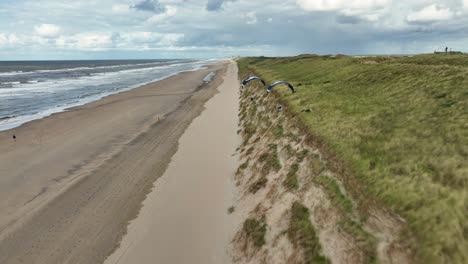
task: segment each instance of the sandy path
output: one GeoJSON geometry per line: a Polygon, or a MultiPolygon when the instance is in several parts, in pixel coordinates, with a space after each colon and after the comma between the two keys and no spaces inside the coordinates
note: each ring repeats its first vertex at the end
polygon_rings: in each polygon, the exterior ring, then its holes
{"type": "Polygon", "coordinates": [[[233,203],[234,186],[232,180],[239,161],[233,154],[240,143],[237,133],[238,123],[238,93],[237,66],[232,62],[228,68],[223,84],[218,88],[220,92],[206,103],[206,110],[194,120],[179,141],[179,148],[165,173],[156,183],[154,188],[145,201],[138,218],[132,221],[119,249],[107,259],[106,264],[137,263],[209,264],[230,263],[230,259],[226,254],[227,246],[234,235],[234,225],[232,216],[228,215],[227,210],[233,203]]]}
{"type": "Polygon", "coordinates": [[[108,97],[100,101],[21,126],[14,131],[18,138],[16,143],[11,140],[11,131],[0,132],[0,263],[101,263],[113,251],[126,229],[127,223],[137,215],[141,203],[157,178],[162,175],[176,150],[178,140],[193,119],[201,112],[206,101],[213,96],[222,77],[216,77],[210,84],[204,84],[203,79],[211,70],[181,74],[141,88],[108,97]]]}

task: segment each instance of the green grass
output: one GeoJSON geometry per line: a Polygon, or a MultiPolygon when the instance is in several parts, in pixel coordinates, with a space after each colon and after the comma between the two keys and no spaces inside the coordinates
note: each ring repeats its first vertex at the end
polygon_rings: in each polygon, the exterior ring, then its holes
{"type": "Polygon", "coordinates": [[[290,156],[294,153],[294,150],[290,144],[288,144],[284,147],[284,151],[285,150],[287,155],[290,156]]]}
{"type": "Polygon", "coordinates": [[[247,123],[244,127],[244,130],[243,141],[242,145],[247,145],[251,137],[255,134],[256,130],[256,129],[255,125],[251,123],[247,123]]]}
{"type": "Polygon", "coordinates": [[[266,228],[267,226],[264,217],[263,218],[259,220],[254,218],[250,218],[246,219],[243,225],[243,230],[246,235],[248,241],[249,241],[257,248],[261,248],[265,243],[265,238],[266,228]]]}
{"type": "Polygon", "coordinates": [[[324,175],[319,175],[321,176],[317,177],[317,181],[326,189],[326,192],[330,197],[333,203],[341,208],[344,212],[348,214],[352,214],[354,210],[353,209],[353,204],[351,200],[344,194],[343,193],[335,179],[332,178],[324,175]]]}
{"type": "Polygon", "coordinates": [[[239,169],[243,170],[247,168],[249,164],[249,163],[248,159],[247,161],[240,165],[239,168],[239,169]]]}
{"type": "Polygon", "coordinates": [[[268,179],[264,176],[263,176],[249,186],[249,189],[250,193],[254,194],[261,189],[265,187],[268,182],[268,179]]]}
{"type": "Polygon", "coordinates": [[[253,152],[255,148],[256,147],[252,146],[247,150],[246,155],[248,156],[253,153],[253,152]]]}
{"type": "Polygon", "coordinates": [[[343,161],[364,189],[353,194],[353,188],[346,188],[357,198],[379,201],[406,219],[409,227],[407,234],[417,237],[413,247],[418,261],[426,263],[465,263],[468,259],[468,181],[468,55],[422,55],[411,57],[372,57],[364,58],[303,55],[290,58],[243,58],[238,61],[241,76],[254,72],[268,82],[283,79],[295,84],[298,92],[292,95],[286,88],[277,87],[274,92],[286,105],[287,111],[299,117],[311,134],[325,143],[327,149],[343,161]]]}
{"type": "Polygon", "coordinates": [[[379,263],[377,257],[376,247],[377,239],[366,231],[363,229],[362,224],[354,220],[348,218],[344,219],[338,223],[341,228],[348,234],[352,235],[355,240],[356,244],[364,253],[364,258],[363,262],[370,264],[375,264],[379,263]]]}
{"type": "Polygon", "coordinates": [[[276,172],[280,170],[281,169],[281,165],[278,156],[277,149],[277,145],[275,144],[270,144],[269,146],[269,150],[260,155],[258,159],[258,162],[263,163],[262,170],[262,175],[265,176],[272,171],[276,172]]]}
{"type": "Polygon", "coordinates": [[[303,252],[305,263],[309,264],[320,264],[331,263],[327,258],[323,256],[321,247],[316,234],[313,226],[310,220],[310,214],[308,208],[296,201],[293,204],[291,208],[291,214],[289,226],[287,232],[289,240],[291,241],[295,248],[299,248],[303,252]]]}
{"type": "Polygon", "coordinates": [[[297,174],[298,169],[299,171],[299,164],[295,163],[296,164],[293,164],[288,172],[284,181],[283,180],[283,184],[288,190],[293,191],[291,190],[296,190],[299,188],[299,184],[297,174]]]}
{"type": "Polygon", "coordinates": [[[339,208],[343,212],[342,219],[339,224],[342,229],[347,233],[352,235],[357,242],[359,247],[366,253],[364,255],[366,259],[364,263],[376,263],[377,256],[376,255],[376,238],[365,231],[360,220],[356,218],[353,202],[343,193],[338,182],[333,178],[325,175],[321,175],[315,178],[317,182],[325,188],[326,192],[333,204],[339,208]]]}
{"type": "Polygon", "coordinates": [[[302,150],[297,153],[297,159],[299,163],[303,161],[307,156],[309,153],[310,152],[306,149],[302,150]]]}
{"type": "Polygon", "coordinates": [[[274,127],[272,131],[275,138],[281,138],[279,137],[283,136],[284,132],[284,130],[282,126],[281,125],[277,125],[279,126],[274,127]]]}
{"type": "Polygon", "coordinates": [[[239,174],[248,167],[249,163],[248,159],[247,161],[241,164],[238,168],[236,174],[239,174]]]}

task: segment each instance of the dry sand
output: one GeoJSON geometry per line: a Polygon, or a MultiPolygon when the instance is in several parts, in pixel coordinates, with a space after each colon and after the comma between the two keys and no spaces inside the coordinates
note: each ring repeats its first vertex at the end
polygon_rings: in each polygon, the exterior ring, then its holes
{"type": "Polygon", "coordinates": [[[223,84],[218,88],[220,92],[207,102],[205,111],[193,121],[179,141],[179,148],[163,176],[157,181],[153,191],[148,196],[138,217],[131,223],[119,249],[107,259],[106,264],[139,263],[208,264],[231,263],[230,257],[226,253],[230,240],[234,237],[235,225],[232,215],[228,214],[227,210],[233,203],[234,186],[232,182],[239,160],[233,155],[240,142],[236,132],[238,127],[238,93],[237,66],[232,62],[228,68],[223,84]]]}
{"type": "Polygon", "coordinates": [[[224,67],[219,65],[207,70],[185,73],[130,91],[107,97],[99,101],[39,120],[31,122],[13,130],[0,132],[0,263],[101,263],[111,254],[124,234],[129,220],[137,215],[142,201],[151,189],[154,181],[163,174],[172,156],[176,152],[178,140],[193,119],[200,114],[206,101],[216,93],[216,88],[222,80],[220,73],[207,85],[202,79],[213,70],[223,71],[224,67]],[[11,139],[13,132],[17,137],[17,143],[11,139]]]}

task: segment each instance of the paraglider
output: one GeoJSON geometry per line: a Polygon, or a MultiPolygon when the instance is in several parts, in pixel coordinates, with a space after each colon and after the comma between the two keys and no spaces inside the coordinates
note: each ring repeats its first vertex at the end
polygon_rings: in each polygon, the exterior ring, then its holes
{"type": "Polygon", "coordinates": [[[283,84],[289,87],[293,94],[294,92],[295,94],[295,90],[293,86],[289,83],[285,81],[277,81],[273,83],[267,88],[267,92],[270,93],[272,88],[277,85],[283,84]]]}
{"type": "Polygon", "coordinates": [[[266,84],[264,80],[256,76],[252,76],[242,81],[241,89],[242,88],[244,88],[250,81],[255,80],[260,80],[265,87],[266,85],[266,84]]]}

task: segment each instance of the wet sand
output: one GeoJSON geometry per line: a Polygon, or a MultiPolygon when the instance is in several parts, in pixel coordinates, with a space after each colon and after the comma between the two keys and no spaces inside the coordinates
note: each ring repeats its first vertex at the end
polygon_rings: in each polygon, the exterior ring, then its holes
{"type": "Polygon", "coordinates": [[[107,97],[99,101],[42,119],[31,122],[15,129],[0,132],[0,263],[102,263],[114,250],[125,233],[128,222],[138,214],[141,204],[157,179],[164,173],[171,158],[177,149],[179,139],[194,118],[202,112],[205,102],[216,93],[216,87],[221,83],[224,67],[219,64],[207,70],[183,73],[143,87],[107,97]],[[210,83],[204,83],[203,78],[214,69],[220,72],[210,83]],[[16,143],[11,139],[12,133],[18,137],[16,143]]]}
{"type": "Polygon", "coordinates": [[[157,181],[153,190],[148,196],[139,215],[129,226],[129,230],[120,247],[107,259],[106,264],[139,263],[215,264],[232,262],[226,251],[230,240],[234,237],[235,225],[233,218],[226,210],[233,204],[234,192],[233,176],[238,165],[237,157],[233,156],[239,144],[239,138],[237,134],[238,122],[238,92],[237,67],[233,62],[228,68],[223,84],[217,89],[221,92],[207,102],[205,111],[193,121],[179,141],[179,148],[163,176],[157,181]]]}

